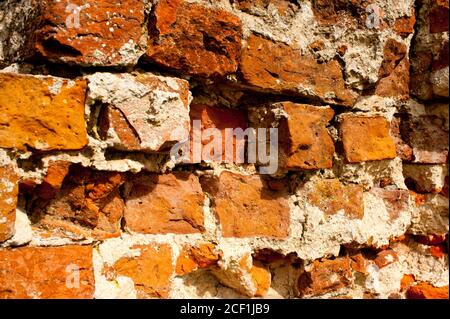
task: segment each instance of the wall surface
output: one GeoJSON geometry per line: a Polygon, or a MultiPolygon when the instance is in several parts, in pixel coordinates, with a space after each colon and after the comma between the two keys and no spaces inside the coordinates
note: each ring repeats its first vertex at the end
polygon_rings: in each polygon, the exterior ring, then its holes
{"type": "Polygon", "coordinates": [[[448,0],[70,0],[2,0],[0,8],[0,298],[448,298],[448,208],[449,94],[448,0]],[[243,139],[230,134],[231,129],[249,134],[243,139]]]}

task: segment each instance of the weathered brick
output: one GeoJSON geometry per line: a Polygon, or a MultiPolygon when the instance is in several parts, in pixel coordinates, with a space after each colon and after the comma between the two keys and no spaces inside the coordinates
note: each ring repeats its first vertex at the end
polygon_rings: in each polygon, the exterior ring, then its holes
{"type": "MultiPolygon", "coordinates": [[[[226,129],[239,129],[246,130],[248,126],[247,119],[245,113],[238,110],[224,109],[203,104],[192,104],[190,108],[191,128],[194,128],[193,121],[201,121],[201,126],[199,131],[195,131],[191,130],[191,155],[194,148],[194,144],[197,140],[200,141],[200,151],[203,151],[203,147],[211,142],[212,142],[212,137],[206,138],[203,135],[207,129],[217,129],[221,131],[222,143],[222,154],[209,153],[207,160],[220,162],[222,161],[244,163],[245,157],[245,148],[246,140],[237,138],[237,136],[229,135],[227,137],[226,129]],[[232,140],[232,144],[233,156],[229,158],[226,157],[227,140],[232,140]],[[203,136],[197,136],[199,132],[203,136]]],[[[191,162],[198,162],[199,158],[192,157],[191,162]]],[[[206,159],[202,155],[202,160],[206,159]]]]}
{"type": "Polygon", "coordinates": [[[140,151],[151,152],[168,151],[172,145],[178,142],[187,140],[189,136],[190,123],[189,114],[189,85],[187,81],[170,77],[157,76],[150,73],[128,74],[97,73],[87,77],[89,90],[88,98],[90,103],[96,105],[100,104],[101,109],[98,124],[99,137],[110,144],[116,149],[127,151],[140,151]]]}
{"type": "Polygon", "coordinates": [[[4,165],[0,164],[0,243],[7,240],[14,235],[14,226],[16,215],[16,210],[18,191],[18,181],[19,177],[14,168],[12,164],[4,165]]]}
{"type": "Polygon", "coordinates": [[[432,0],[431,2],[432,6],[429,15],[429,19],[430,33],[437,33],[449,31],[449,0],[432,0]]]}
{"type": "Polygon", "coordinates": [[[63,184],[64,179],[69,172],[70,167],[72,163],[65,161],[53,161],[49,163],[46,175],[40,185],[39,184],[36,191],[39,197],[46,199],[50,199],[55,197],[56,193],[60,190],[63,184]]]}
{"type": "Polygon", "coordinates": [[[319,208],[327,215],[332,215],[337,213],[343,209],[346,216],[353,219],[362,219],[364,215],[363,196],[363,188],[359,185],[344,185],[337,179],[324,179],[307,183],[304,187],[304,191],[307,199],[310,204],[319,208]]]}
{"type": "Polygon", "coordinates": [[[353,280],[353,276],[350,264],[350,258],[346,257],[341,257],[334,260],[325,260],[321,261],[317,260],[311,265],[311,269],[303,273],[298,280],[298,288],[299,296],[303,297],[307,295],[312,295],[314,296],[341,289],[351,284],[353,280]]]}
{"type": "Polygon", "coordinates": [[[435,287],[428,283],[424,282],[420,282],[414,286],[410,287],[407,292],[406,295],[408,299],[449,299],[449,289],[448,285],[441,287],[435,287]]]}
{"type": "Polygon", "coordinates": [[[155,298],[166,298],[169,296],[171,281],[174,272],[174,268],[172,258],[172,250],[168,244],[157,244],[156,243],[149,245],[137,245],[130,248],[141,251],[138,257],[123,257],[118,260],[111,266],[107,267],[108,277],[114,279],[120,276],[125,276],[132,279],[137,293],[137,297],[142,299],[155,298]]]}
{"type": "Polygon", "coordinates": [[[343,144],[346,160],[351,163],[389,159],[396,158],[396,150],[395,145],[389,131],[390,127],[389,123],[384,117],[378,116],[363,116],[343,115],[341,119],[340,133],[343,144]]]}
{"type": "Polygon", "coordinates": [[[275,7],[277,13],[282,17],[286,18],[290,18],[294,16],[298,12],[300,8],[298,4],[294,1],[290,0],[232,0],[231,3],[235,5],[238,9],[251,14],[259,15],[260,13],[275,7]]]}
{"type": "Polygon", "coordinates": [[[414,31],[414,27],[416,22],[416,18],[414,14],[410,15],[412,16],[406,16],[396,19],[394,26],[394,31],[398,34],[402,36],[408,36],[408,35],[413,33],[414,31]]]}
{"type": "Polygon", "coordinates": [[[353,27],[365,28],[365,23],[367,19],[368,13],[366,10],[367,6],[374,2],[371,0],[354,0],[350,1],[342,0],[312,0],[312,6],[313,12],[320,25],[328,26],[330,25],[341,24],[353,27]]]}
{"type": "Polygon", "coordinates": [[[120,231],[120,221],[123,215],[124,207],[124,203],[121,197],[119,188],[125,181],[123,174],[114,172],[107,172],[93,171],[77,166],[73,166],[70,170],[69,175],[64,181],[60,191],[56,195],[54,199],[46,198],[36,201],[32,210],[36,224],[54,231],[56,235],[66,237],[92,238],[103,239],[118,236],[120,231]]]}
{"type": "Polygon", "coordinates": [[[162,175],[152,174],[143,174],[132,178],[126,185],[125,204],[125,211],[124,215],[126,227],[129,231],[151,234],[158,234],[175,233],[182,234],[202,232],[204,230],[203,209],[204,195],[199,182],[198,177],[190,173],[182,172],[162,175]]]}
{"type": "Polygon", "coordinates": [[[220,258],[222,254],[216,247],[213,243],[204,242],[194,245],[184,245],[177,259],[176,266],[176,275],[182,275],[187,274],[197,270],[207,268],[215,265],[220,258]]]}
{"type": "Polygon", "coordinates": [[[240,70],[244,84],[254,87],[254,88],[271,92],[298,96],[326,103],[348,106],[352,106],[357,98],[353,92],[346,88],[341,68],[338,62],[334,60],[324,63],[318,63],[314,58],[302,55],[300,50],[292,48],[285,44],[271,41],[256,35],[253,35],[248,38],[242,54],[240,65],[240,70]]]}
{"type": "Polygon", "coordinates": [[[220,221],[223,236],[228,237],[252,237],[256,236],[280,238],[286,237],[289,233],[289,218],[290,214],[285,191],[281,190],[276,191],[269,188],[266,182],[259,176],[250,176],[240,175],[225,171],[221,173],[219,177],[204,176],[201,178],[202,188],[213,196],[213,207],[220,221]]]}
{"type": "Polygon", "coordinates": [[[399,260],[396,252],[392,250],[383,250],[377,254],[377,256],[374,260],[374,262],[380,269],[385,267],[399,260]]]}
{"type": "Polygon", "coordinates": [[[385,207],[389,214],[389,216],[392,221],[398,218],[401,212],[409,210],[409,205],[410,203],[409,198],[409,194],[408,190],[396,189],[385,188],[381,188],[375,187],[370,192],[374,195],[383,200],[385,207]]]}
{"type": "Polygon", "coordinates": [[[444,126],[445,120],[442,116],[434,115],[421,115],[419,116],[408,116],[403,119],[400,127],[402,137],[405,143],[411,147],[413,151],[413,163],[430,164],[447,164],[449,147],[448,136],[448,131],[446,131],[444,126]]]}
{"type": "Polygon", "coordinates": [[[43,11],[42,24],[37,32],[35,47],[37,52],[44,57],[52,61],[65,62],[74,64],[107,66],[126,65],[135,64],[144,51],[143,32],[145,27],[144,0],[122,0],[118,2],[113,2],[106,0],[69,0],[47,0],[43,11]],[[74,10],[78,8],[78,15],[74,10]]]}
{"type": "Polygon", "coordinates": [[[16,148],[23,151],[28,147],[39,150],[47,151],[52,150],[74,150],[83,148],[87,143],[87,136],[84,115],[84,108],[86,85],[85,81],[79,80],[74,81],[60,78],[39,76],[21,75],[6,73],[0,73],[0,147],[7,148],[16,148]]]}
{"type": "Polygon", "coordinates": [[[253,107],[249,109],[249,117],[252,127],[268,128],[273,127],[278,128],[279,152],[279,167],[289,169],[304,169],[309,170],[327,168],[331,168],[333,164],[333,157],[335,149],[333,141],[327,129],[327,125],[334,115],[334,111],[328,107],[320,107],[304,104],[298,104],[290,102],[281,102],[263,106],[253,107]]]}
{"type": "Polygon", "coordinates": [[[375,94],[385,97],[393,97],[405,100],[409,98],[409,87],[410,75],[409,71],[410,65],[407,53],[407,48],[405,44],[396,41],[390,38],[386,43],[384,50],[384,59],[379,71],[379,81],[376,86],[375,94]]]}
{"type": "Polygon", "coordinates": [[[239,56],[241,47],[242,29],[240,20],[235,16],[222,10],[212,9],[198,4],[190,3],[184,0],[161,0],[155,7],[150,28],[150,37],[146,55],[147,59],[164,67],[188,74],[203,77],[218,77],[233,73],[237,70],[239,56]]]}
{"type": "Polygon", "coordinates": [[[93,298],[94,290],[94,277],[92,261],[92,247],[88,246],[64,246],[62,247],[28,247],[12,249],[0,249],[0,298],[25,299],[31,298],[46,299],[82,299],[93,298]]]}

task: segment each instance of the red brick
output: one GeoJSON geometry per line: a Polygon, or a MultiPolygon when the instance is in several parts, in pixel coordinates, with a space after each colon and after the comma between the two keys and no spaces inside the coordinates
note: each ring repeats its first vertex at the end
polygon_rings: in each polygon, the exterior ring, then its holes
{"type": "Polygon", "coordinates": [[[431,1],[432,7],[429,16],[430,33],[434,33],[447,32],[449,31],[449,4],[448,0],[435,0],[431,1]]]}
{"type": "Polygon", "coordinates": [[[71,163],[66,161],[51,161],[48,166],[47,172],[41,184],[37,188],[37,192],[39,197],[46,199],[50,199],[55,197],[56,193],[61,189],[64,179],[68,173],[71,163]]]}
{"type": "MultiPolygon", "coordinates": [[[[222,154],[212,154],[208,158],[220,162],[220,161],[231,162],[244,163],[245,157],[245,147],[246,141],[238,139],[234,136],[227,137],[225,129],[233,129],[241,128],[242,130],[246,130],[248,126],[247,119],[245,113],[239,110],[223,109],[202,104],[193,104],[190,106],[191,128],[193,128],[193,120],[201,120],[201,133],[204,134],[206,129],[216,128],[221,131],[222,141],[222,154]],[[232,139],[233,158],[227,159],[225,155],[226,145],[226,139],[232,139]],[[238,155],[242,153],[242,157],[238,155]]],[[[200,136],[196,136],[201,143],[202,147],[213,141],[212,139],[202,138],[200,136]]],[[[194,147],[194,134],[199,132],[191,132],[191,155],[194,147]]],[[[196,161],[196,158],[191,158],[192,162],[196,161]]]]}
{"type": "Polygon", "coordinates": [[[315,296],[320,295],[343,288],[351,284],[353,280],[353,276],[350,264],[350,258],[346,257],[342,257],[334,260],[325,260],[321,261],[317,260],[313,262],[311,270],[305,272],[298,278],[298,288],[299,296],[302,297],[309,295],[315,296]]]}
{"type": "Polygon", "coordinates": [[[379,71],[379,81],[376,87],[375,94],[385,97],[395,97],[404,100],[409,98],[409,87],[410,75],[409,70],[410,66],[407,54],[407,46],[392,39],[389,39],[386,43],[384,50],[384,59],[379,71]]]}
{"type": "Polygon", "coordinates": [[[341,137],[343,144],[346,160],[351,163],[389,159],[396,158],[396,148],[390,133],[390,124],[384,117],[378,116],[360,116],[346,115],[341,117],[341,137]]]}
{"type": "Polygon", "coordinates": [[[256,89],[263,90],[279,94],[287,94],[306,98],[326,103],[348,106],[352,106],[356,100],[356,95],[351,91],[346,88],[341,68],[338,62],[334,60],[326,63],[318,63],[314,58],[302,55],[300,50],[292,48],[285,44],[270,41],[259,36],[253,35],[247,39],[247,43],[244,47],[240,64],[240,70],[244,84],[248,85],[256,89]]]}
{"type": "Polygon", "coordinates": [[[327,215],[333,215],[339,212],[338,211],[343,210],[346,216],[352,219],[362,219],[364,215],[363,196],[363,188],[359,185],[344,185],[336,179],[325,180],[317,180],[306,184],[305,187],[306,198],[310,204],[319,208],[327,215]]]}
{"type": "Polygon", "coordinates": [[[127,190],[125,196],[126,203],[124,216],[126,227],[130,231],[149,234],[162,234],[171,233],[184,234],[201,232],[204,230],[203,209],[204,195],[199,182],[198,177],[190,173],[180,172],[162,175],[152,174],[143,174],[132,178],[126,186],[127,190]]]}
{"type": "Polygon", "coordinates": [[[176,266],[176,275],[182,275],[190,273],[199,269],[203,269],[216,265],[222,254],[216,247],[213,243],[204,242],[206,243],[202,243],[194,245],[185,245],[181,251],[177,259],[176,266]]]}
{"type": "Polygon", "coordinates": [[[398,257],[395,251],[391,250],[383,250],[377,254],[377,256],[374,261],[375,263],[380,269],[385,267],[393,263],[398,261],[398,257]]]}
{"type": "Polygon", "coordinates": [[[125,181],[123,174],[114,172],[107,172],[93,171],[77,166],[73,166],[70,171],[68,178],[65,179],[60,191],[59,191],[54,199],[48,200],[43,199],[35,202],[32,210],[36,224],[48,229],[52,230],[57,234],[64,237],[72,232],[72,236],[78,236],[82,238],[92,238],[103,239],[118,236],[120,232],[120,221],[123,215],[124,208],[124,204],[120,194],[119,188],[125,181]]]}
{"type": "Polygon", "coordinates": [[[287,200],[287,194],[285,190],[277,191],[271,190],[261,176],[250,176],[240,175],[225,171],[221,173],[219,177],[203,176],[201,182],[204,190],[213,196],[213,207],[220,221],[223,237],[251,237],[258,236],[265,237],[284,238],[288,236],[289,232],[289,208],[287,200]]]}
{"type": "Polygon", "coordinates": [[[35,46],[38,53],[49,60],[75,64],[108,66],[136,64],[143,51],[141,38],[144,33],[144,0],[122,0],[118,3],[107,0],[47,0],[43,11],[42,24],[37,32],[36,42],[35,46]],[[70,20],[71,11],[67,12],[71,4],[78,6],[89,6],[82,9],[79,15],[79,28],[76,24],[71,27],[65,23],[75,22],[70,20]]]}
{"type": "Polygon", "coordinates": [[[211,9],[198,4],[189,3],[183,0],[162,0],[155,6],[150,32],[149,45],[146,54],[147,59],[164,67],[187,74],[205,77],[223,76],[235,72],[237,68],[241,45],[242,29],[240,20],[233,15],[222,10],[211,9]]]}
{"type": "Polygon", "coordinates": [[[54,150],[75,150],[83,148],[88,142],[84,115],[85,109],[85,98],[86,84],[84,80],[78,80],[72,81],[60,78],[0,73],[0,147],[7,148],[16,148],[23,151],[28,147],[39,150],[49,151],[54,150]]]}
{"type": "Polygon", "coordinates": [[[114,279],[120,276],[125,276],[132,279],[137,293],[137,297],[141,299],[158,298],[166,298],[169,296],[171,281],[174,272],[174,268],[172,258],[172,251],[169,245],[165,244],[155,244],[149,245],[137,245],[130,248],[141,251],[139,257],[122,257],[111,267],[107,267],[106,271],[109,272],[109,278],[114,279]]]}
{"type": "Polygon", "coordinates": [[[435,287],[427,283],[423,282],[419,282],[418,284],[409,288],[406,295],[408,299],[449,299],[449,289],[448,285],[441,287],[435,287]]]}
{"type": "Polygon", "coordinates": [[[92,261],[92,247],[88,246],[64,246],[62,247],[30,247],[11,249],[0,249],[0,298],[23,299],[33,298],[46,299],[88,299],[93,298],[94,290],[94,277],[92,261]]]}

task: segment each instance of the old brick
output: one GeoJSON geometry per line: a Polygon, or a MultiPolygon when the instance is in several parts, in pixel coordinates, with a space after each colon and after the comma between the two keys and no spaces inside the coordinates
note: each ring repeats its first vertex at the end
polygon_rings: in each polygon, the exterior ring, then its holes
{"type": "Polygon", "coordinates": [[[232,2],[238,9],[251,14],[260,15],[264,11],[275,8],[277,12],[281,17],[288,18],[293,17],[298,10],[300,9],[298,3],[292,0],[232,0],[232,2]]]}
{"type": "Polygon", "coordinates": [[[425,245],[439,245],[446,241],[446,235],[438,235],[430,234],[432,235],[420,236],[416,236],[415,239],[418,242],[425,245]]]}
{"type": "Polygon", "coordinates": [[[89,93],[88,97],[91,103],[96,103],[103,106],[99,116],[98,127],[99,137],[109,143],[116,149],[127,151],[135,151],[158,152],[167,151],[174,144],[188,139],[190,126],[189,111],[189,85],[187,81],[170,77],[157,76],[150,73],[126,74],[97,73],[87,77],[89,84],[89,93]]]}
{"type": "Polygon", "coordinates": [[[42,18],[43,23],[37,32],[35,47],[38,53],[49,60],[76,64],[108,66],[136,64],[138,59],[143,53],[143,37],[145,24],[144,9],[144,0],[123,0],[119,2],[113,2],[106,0],[69,0],[47,0],[45,3],[44,14],[42,18]],[[78,15],[73,11],[78,8],[78,15]]]}
{"type": "Polygon", "coordinates": [[[420,282],[414,286],[410,287],[407,292],[406,295],[408,299],[449,299],[449,289],[448,285],[441,287],[435,287],[425,282],[420,282]]]}
{"type": "MultiPolygon", "coordinates": [[[[190,109],[191,127],[194,128],[193,121],[201,121],[200,132],[191,131],[191,154],[195,146],[193,144],[196,138],[201,142],[201,146],[207,145],[208,143],[212,142],[212,138],[206,138],[199,136],[194,137],[194,134],[200,133],[203,135],[206,129],[217,129],[221,131],[222,143],[222,154],[209,154],[207,160],[218,161],[244,163],[245,157],[245,140],[237,138],[237,136],[227,136],[226,129],[230,129],[232,130],[240,128],[245,131],[248,126],[247,119],[245,113],[241,111],[228,109],[223,109],[203,104],[191,104],[190,109]],[[233,156],[229,158],[226,157],[227,140],[232,140],[232,144],[233,156]]],[[[199,159],[191,158],[193,163],[199,159]]]]}
{"type": "Polygon", "coordinates": [[[397,219],[400,215],[401,212],[409,210],[409,194],[408,190],[395,189],[385,188],[373,188],[370,192],[379,198],[383,200],[385,207],[389,214],[390,219],[393,220],[397,219]]]}
{"type": "Polygon", "coordinates": [[[411,69],[410,86],[411,94],[423,100],[428,100],[432,99],[433,95],[433,91],[431,81],[431,75],[430,73],[432,65],[433,57],[432,53],[428,51],[424,51],[414,52],[414,50],[411,54],[411,69]]]}
{"type": "Polygon", "coordinates": [[[64,246],[62,247],[30,247],[11,249],[4,249],[0,250],[0,298],[9,298],[20,299],[24,298],[53,299],[78,299],[93,298],[94,290],[94,277],[92,261],[92,247],[88,246],[64,246]]]}
{"type": "Polygon", "coordinates": [[[406,16],[396,19],[394,26],[394,31],[398,34],[402,36],[406,36],[413,33],[414,31],[414,27],[416,22],[416,18],[414,14],[410,16],[406,16]]]}
{"type": "Polygon", "coordinates": [[[415,283],[415,279],[414,275],[410,274],[404,274],[402,278],[400,283],[401,291],[405,291],[406,290],[415,283]]]}
{"type": "Polygon", "coordinates": [[[12,164],[4,165],[0,165],[0,243],[7,240],[14,235],[14,226],[16,215],[16,210],[18,191],[18,181],[19,177],[16,172],[12,164]]]}
{"type": "Polygon", "coordinates": [[[383,250],[377,254],[377,256],[374,260],[375,263],[380,269],[385,267],[393,263],[398,261],[398,257],[396,252],[392,250],[383,250]]]}
{"type": "Polygon", "coordinates": [[[76,166],[71,168],[68,178],[65,179],[60,191],[57,194],[55,198],[49,201],[43,200],[36,201],[33,208],[33,214],[37,224],[48,229],[52,229],[60,236],[72,236],[84,238],[91,237],[101,239],[118,236],[120,231],[120,219],[122,218],[124,209],[124,203],[120,195],[119,187],[124,183],[124,175],[120,173],[93,171],[76,166]]]}
{"type": "Polygon", "coordinates": [[[342,0],[312,0],[312,8],[316,18],[320,24],[326,26],[338,24],[346,25],[347,26],[364,28],[368,13],[366,10],[367,6],[373,2],[372,0],[354,0],[350,1],[342,0]]]}
{"type": "Polygon", "coordinates": [[[267,128],[274,127],[278,128],[279,152],[279,167],[290,169],[304,169],[309,170],[325,168],[331,168],[333,164],[333,157],[335,149],[333,141],[327,129],[327,125],[334,115],[334,111],[328,107],[320,107],[304,104],[299,104],[288,102],[281,102],[262,107],[260,106],[249,108],[249,117],[252,127],[258,127],[267,128]]]}
{"type": "Polygon", "coordinates": [[[213,204],[214,210],[218,216],[220,221],[223,236],[228,237],[250,237],[257,236],[283,238],[289,234],[289,209],[285,190],[277,191],[271,190],[260,176],[250,176],[240,175],[229,172],[222,172],[218,178],[209,177],[209,176],[202,177],[201,182],[204,189],[213,196],[213,204]]]}
{"type": "Polygon", "coordinates": [[[407,144],[403,141],[401,133],[401,124],[402,120],[401,117],[394,117],[391,122],[390,131],[391,131],[391,135],[395,143],[396,147],[396,151],[397,157],[398,157],[404,161],[411,161],[413,158],[413,149],[407,144]]]}
{"type": "Polygon", "coordinates": [[[448,0],[435,0],[431,1],[432,5],[431,10],[429,14],[429,19],[430,33],[437,33],[449,31],[449,4],[448,0]]]}
{"type": "Polygon", "coordinates": [[[223,76],[235,72],[237,68],[241,45],[242,29],[240,20],[233,15],[222,10],[211,9],[198,4],[189,3],[184,0],[162,0],[156,5],[153,15],[153,22],[150,27],[150,37],[146,56],[150,61],[171,69],[187,74],[208,77],[223,76]]]}
{"type": "Polygon", "coordinates": [[[376,87],[375,94],[385,97],[395,97],[404,100],[409,98],[409,71],[410,65],[407,53],[407,48],[405,44],[396,41],[390,38],[386,43],[384,50],[384,59],[379,71],[379,81],[376,87]]]}
{"type": "Polygon", "coordinates": [[[319,208],[327,215],[332,215],[337,213],[343,209],[346,216],[353,219],[362,219],[364,215],[363,198],[363,188],[359,185],[343,185],[338,179],[331,179],[327,180],[317,180],[306,184],[304,189],[307,199],[310,204],[319,208]]]}
{"type": "Polygon", "coordinates": [[[37,188],[38,196],[45,199],[49,199],[54,198],[57,192],[62,186],[64,179],[68,173],[71,163],[66,161],[53,161],[49,163],[46,175],[43,180],[41,184],[37,188]]]}
{"type": "Polygon", "coordinates": [[[435,115],[422,115],[415,117],[406,117],[402,120],[400,129],[404,142],[408,144],[413,150],[413,162],[425,164],[446,164],[448,157],[449,146],[448,137],[448,133],[444,128],[445,118],[435,115]]]}
{"type": "Polygon", "coordinates": [[[7,148],[16,148],[22,151],[28,147],[39,150],[74,150],[83,148],[87,143],[87,138],[84,114],[84,106],[86,85],[85,81],[79,80],[73,81],[60,78],[11,74],[7,73],[0,73],[0,147],[7,148]]]}
{"type": "Polygon", "coordinates": [[[366,275],[368,274],[367,269],[368,264],[369,266],[369,261],[365,258],[363,254],[359,253],[352,256],[351,257],[351,268],[355,271],[360,273],[366,275]]]}
{"type": "Polygon", "coordinates": [[[125,276],[132,279],[137,293],[137,297],[142,299],[155,298],[167,298],[169,294],[171,281],[174,271],[172,259],[172,251],[169,245],[165,244],[155,244],[149,245],[141,245],[133,246],[132,249],[140,250],[140,255],[137,257],[122,257],[112,266],[113,278],[119,276],[125,276]]]}
{"type": "Polygon", "coordinates": [[[287,102],[282,104],[282,108],[288,113],[287,126],[289,141],[289,147],[287,151],[286,168],[312,169],[331,168],[334,154],[334,143],[326,127],[328,123],[334,116],[334,111],[330,108],[320,108],[308,105],[300,104],[296,104],[287,102]]]}
{"type": "Polygon", "coordinates": [[[303,273],[298,280],[298,288],[299,296],[303,297],[307,295],[312,295],[314,296],[337,290],[345,287],[351,284],[353,280],[353,276],[350,264],[350,258],[346,257],[341,257],[334,260],[325,260],[321,261],[317,260],[313,262],[310,270],[303,273]]]}
{"type": "Polygon", "coordinates": [[[341,68],[338,62],[334,60],[324,63],[318,63],[314,58],[302,55],[300,51],[292,48],[285,44],[273,42],[256,35],[252,35],[247,39],[247,43],[244,47],[240,64],[240,70],[244,83],[255,88],[280,94],[280,93],[298,96],[326,103],[348,106],[352,106],[355,103],[356,97],[354,93],[346,88],[341,68]]]}
{"type": "Polygon", "coordinates": [[[255,293],[255,297],[262,297],[266,295],[271,285],[271,274],[267,267],[262,264],[262,263],[255,261],[250,271],[254,284],[257,288],[255,293]]]}
{"type": "Polygon", "coordinates": [[[177,259],[176,266],[176,275],[182,275],[187,274],[197,270],[207,268],[215,265],[221,256],[221,252],[217,250],[215,245],[211,243],[206,242],[195,245],[185,245],[181,251],[177,259]]]}
{"type": "Polygon", "coordinates": [[[341,137],[343,144],[346,160],[351,163],[379,160],[396,158],[396,150],[395,145],[389,131],[390,124],[384,117],[378,116],[366,117],[368,116],[360,116],[346,115],[341,117],[341,137]]]}
{"type": "Polygon", "coordinates": [[[126,186],[127,190],[125,196],[126,203],[124,216],[127,229],[134,232],[153,234],[159,234],[174,233],[183,234],[200,232],[204,230],[203,209],[204,195],[197,177],[191,173],[177,172],[177,173],[161,175],[153,174],[143,174],[133,178],[126,186]]]}

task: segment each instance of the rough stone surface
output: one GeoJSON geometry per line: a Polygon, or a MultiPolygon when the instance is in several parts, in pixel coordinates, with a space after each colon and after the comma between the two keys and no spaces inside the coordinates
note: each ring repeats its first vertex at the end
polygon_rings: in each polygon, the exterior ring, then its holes
{"type": "Polygon", "coordinates": [[[21,75],[6,73],[0,73],[0,147],[7,148],[16,148],[24,151],[27,147],[44,151],[55,150],[74,150],[83,148],[87,143],[86,125],[84,118],[84,108],[86,84],[84,80],[68,80],[63,78],[21,75]]]}

